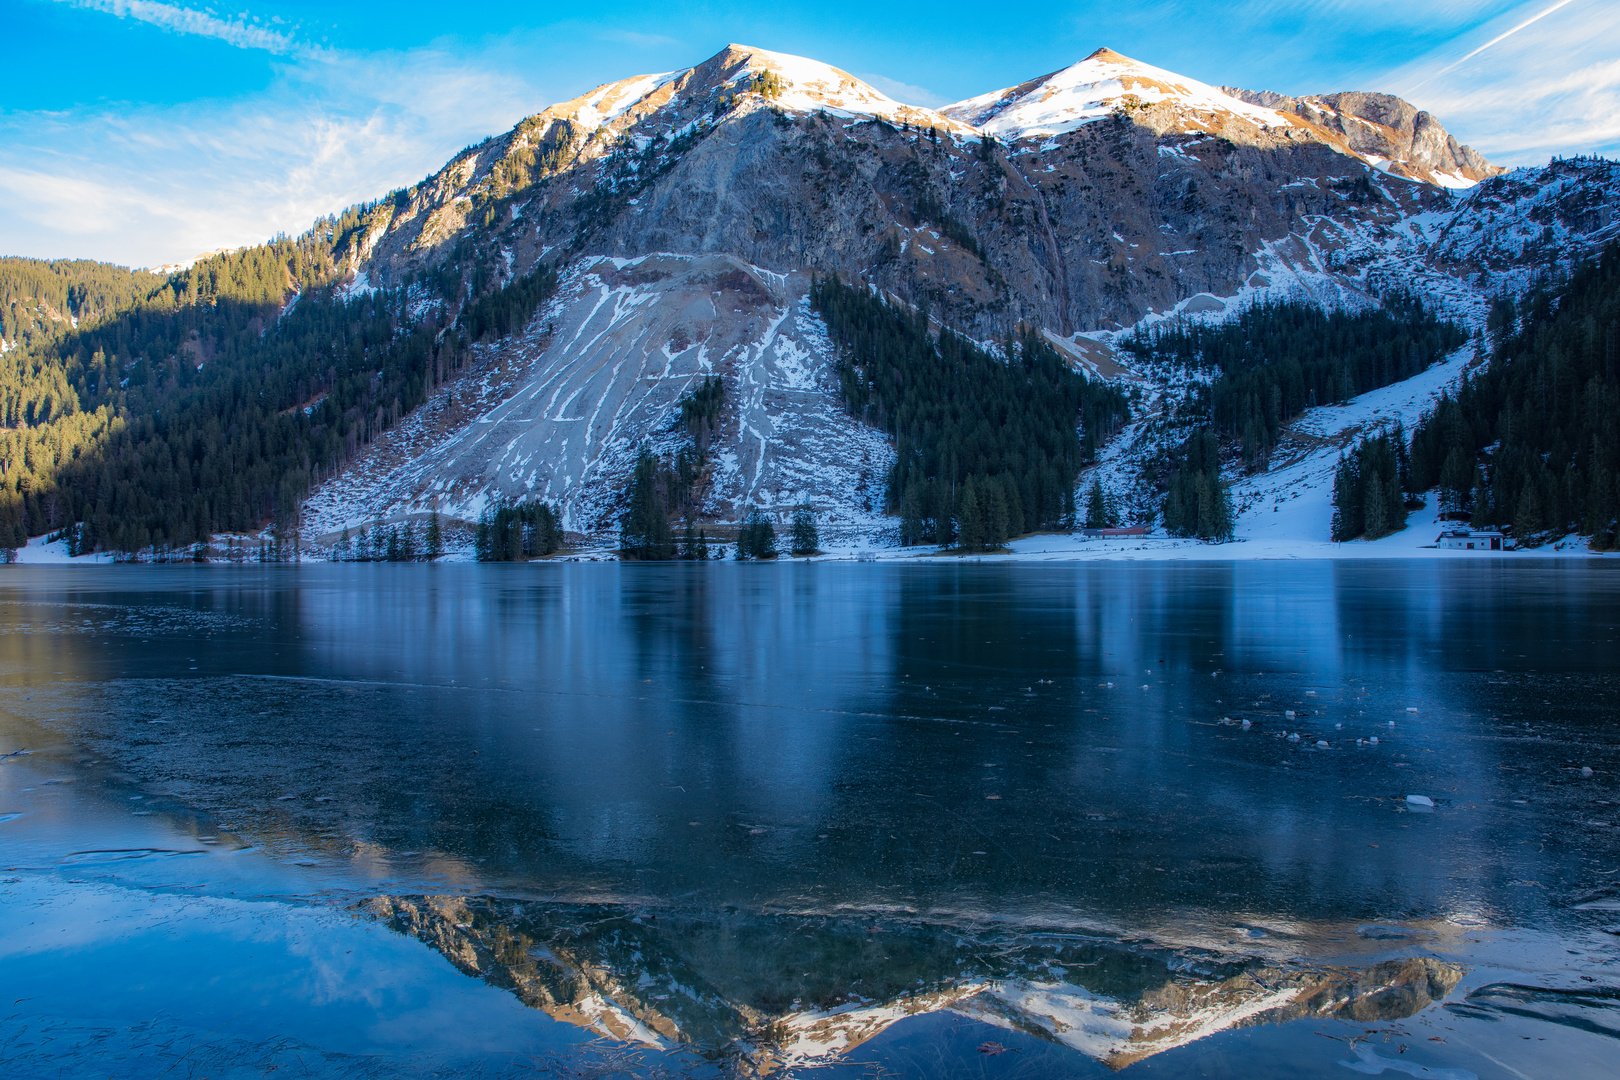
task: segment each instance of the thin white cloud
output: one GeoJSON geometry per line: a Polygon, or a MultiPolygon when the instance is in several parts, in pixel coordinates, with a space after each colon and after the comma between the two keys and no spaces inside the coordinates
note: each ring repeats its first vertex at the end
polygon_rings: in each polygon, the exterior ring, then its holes
{"type": "Polygon", "coordinates": [[[1439,70],[1425,82],[1444,75],[1460,67],[1487,50],[1495,46],[1573,2],[1575,0],[1557,0],[1552,5],[1540,11],[1474,49],[1458,60],[1439,70]]]}
{"type": "Polygon", "coordinates": [[[0,114],[0,252],[48,257],[92,257],[133,266],[177,262],[211,249],[259,242],[278,232],[299,233],[320,216],[422,179],[463,147],[509,126],[543,101],[523,80],[433,51],[362,56],[333,53],[294,58],[279,67],[269,91],[244,101],[108,109],[92,114],[0,114]]]}
{"type": "Polygon", "coordinates": [[[315,51],[312,47],[299,42],[289,35],[246,19],[225,19],[208,12],[153,0],[56,0],[71,6],[150,24],[171,32],[213,38],[239,48],[262,50],[281,55],[308,54],[315,51]]]}
{"type": "Polygon", "coordinates": [[[1453,134],[1501,165],[1543,164],[1550,156],[1595,153],[1615,155],[1620,149],[1620,6],[1588,0],[1550,5],[1541,3],[1522,5],[1470,36],[1481,44],[1468,48],[1468,41],[1454,43],[1387,75],[1384,87],[1436,115],[1453,134]]]}
{"type": "Polygon", "coordinates": [[[926,107],[933,107],[947,103],[945,98],[923,87],[907,84],[878,74],[861,74],[859,78],[888,96],[901,103],[926,107]]]}

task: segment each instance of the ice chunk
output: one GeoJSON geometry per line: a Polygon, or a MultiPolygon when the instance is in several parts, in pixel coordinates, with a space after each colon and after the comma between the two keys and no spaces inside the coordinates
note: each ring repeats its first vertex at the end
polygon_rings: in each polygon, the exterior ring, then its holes
{"type": "Polygon", "coordinates": [[[1352,1049],[1358,1060],[1353,1062],[1340,1059],[1339,1064],[1352,1070],[1371,1075],[1380,1075],[1386,1070],[1405,1073],[1419,1080],[1478,1080],[1477,1075],[1465,1069],[1423,1066],[1414,1062],[1385,1057],[1369,1046],[1359,1045],[1352,1049]]]}
{"type": "Polygon", "coordinates": [[[1417,806],[1433,808],[1435,805],[1432,799],[1428,796],[1416,794],[1408,794],[1406,797],[1407,804],[1417,806]]]}

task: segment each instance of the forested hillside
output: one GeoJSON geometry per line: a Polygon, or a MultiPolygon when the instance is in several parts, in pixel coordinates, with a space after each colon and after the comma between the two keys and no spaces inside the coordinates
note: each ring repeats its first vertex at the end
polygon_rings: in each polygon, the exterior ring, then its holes
{"type": "Polygon", "coordinates": [[[1613,550],[1619,542],[1616,519],[1620,512],[1620,246],[1611,245],[1600,257],[1578,268],[1565,285],[1537,287],[1519,303],[1499,301],[1491,321],[1504,335],[1485,371],[1439,403],[1414,432],[1411,449],[1412,482],[1419,491],[1439,487],[1445,509],[1470,516],[1475,525],[1507,526],[1524,543],[1576,531],[1593,536],[1593,546],[1613,550]]]}
{"type": "Polygon", "coordinates": [[[1008,536],[1072,520],[1075,478],[1101,442],[1128,420],[1128,404],[1118,388],[1089,380],[1069,368],[1050,346],[1033,334],[1008,344],[1006,363],[947,328],[931,335],[927,313],[893,307],[871,291],[828,276],[815,280],[811,299],[841,350],[840,377],[844,400],[855,417],[894,436],[897,455],[886,489],[887,511],[900,514],[906,543],[929,536],[944,544],[953,540],[957,524],[974,533],[965,539],[993,546],[1008,536]]]}
{"type": "Polygon", "coordinates": [[[1392,293],[1379,310],[1359,312],[1328,311],[1300,302],[1262,304],[1247,309],[1231,321],[1140,333],[1121,344],[1138,355],[1218,372],[1208,391],[1207,408],[1211,423],[1223,438],[1241,442],[1245,465],[1261,464],[1275,444],[1282,426],[1311,406],[1333,404],[1413,376],[1467,342],[1463,328],[1438,318],[1414,298],[1392,293]]]}
{"type": "Polygon", "coordinates": [[[69,538],[73,551],[185,547],[223,531],[258,530],[270,519],[290,529],[305,493],[422,401],[464,356],[467,341],[523,323],[555,283],[544,270],[496,289],[484,268],[451,261],[434,278],[402,289],[345,294],[334,286],[345,252],[373,207],[321,221],[305,235],[209,258],[166,278],[90,263],[0,262],[8,312],[69,311],[79,322],[21,321],[0,370],[0,546],[20,546],[27,536],[83,523],[69,538]],[[482,294],[464,310],[464,327],[450,326],[444,302],[482,284],[482,294]]]}

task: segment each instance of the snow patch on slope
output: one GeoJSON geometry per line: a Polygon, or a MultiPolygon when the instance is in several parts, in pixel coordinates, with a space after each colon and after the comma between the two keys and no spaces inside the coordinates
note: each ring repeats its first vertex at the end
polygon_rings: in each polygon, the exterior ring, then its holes
{"type": "Polygon", "coordinates": [[[1286,128],[1294,125],[1283,113],[1246,103],[1207,85],[1102,49],[1075,65],[1027,83],[976,97],[940,109],[944,115],[971,125],[991,135],[1009,140],[1062,134],[1113,114],[1120,107],[1168,103],[1189,119],[1220,113],[1240,117],[1264,128],[1286,128]]]}

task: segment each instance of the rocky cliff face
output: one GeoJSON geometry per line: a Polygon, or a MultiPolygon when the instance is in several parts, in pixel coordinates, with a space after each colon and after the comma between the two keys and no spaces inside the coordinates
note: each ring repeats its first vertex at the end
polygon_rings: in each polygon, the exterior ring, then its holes
{"type": "Polygon", "coordinates": [[[1270,92],[1223,88],[1225,93],[1249,103],[1297,116],[1338,135],[1353,152],[1396,175],[1448,187],[1464,188],[1505,171],[1447,133],[1434,116],[1395,96],[1375,93],[1345,92],[1306,97],[1290,97],[1270,92]]]}

